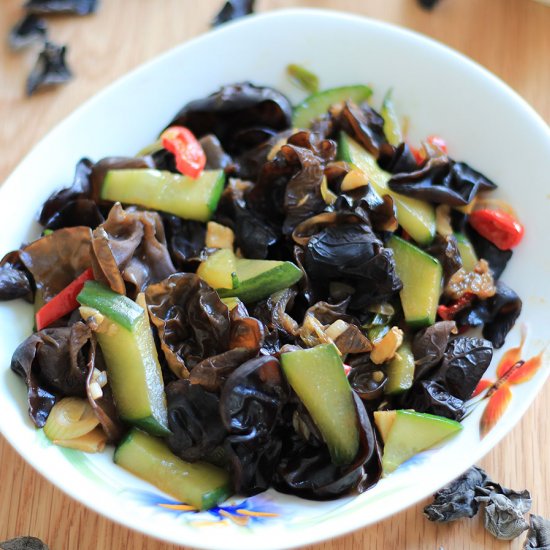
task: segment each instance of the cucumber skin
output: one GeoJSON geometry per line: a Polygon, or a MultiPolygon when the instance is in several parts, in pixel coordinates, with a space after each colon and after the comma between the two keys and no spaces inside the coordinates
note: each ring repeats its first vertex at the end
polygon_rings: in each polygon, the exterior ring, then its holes
{"type": "Polygon", "coordinates": [[[132,418],[127,418],[122,415],[120,415],[121,420],[125,421],[143,430],[152,435],[162,437],[166,437],[172,434],[172,433],[167,427],[162,425],[159,421],[152,416],[150,416],[138,419],[132,418]]]}
{"type": "MultiPolygon", "coordinates": [[[[210,219],[215,212],[224,190],[225,184],[226,179],[225,174],[222,169],[221,174],[216,183],[214,187],[210,196],[210,200],[208,201],[207,206],[210,212],[210,215],[208,219],[210,219]]],[[[203,220],[206,222],[207,220],[203,220]]]]}
{"type": "Polygon", "coordinates": [[[276,292],[289,287],[296,283],[302,278],[303,274],[301,270],[291,262],[287,261],[278,266],[271,269],[245,281],[239,281],[239,287],[232,289],[217,289],[218,295],[222,298],[236,297],[245,303],[252,303],[267,297],[276,292]],[[280,282],[284,279],[284,283],[280,282]]]}
{"type": "Polygon", "coordinates": [[[184,219],[205,222],[209,221],[216,209],[224,189],[225,177],[223,170],[205,172],[195,180],[186,176],[169,172],[150,169],[108,170],[102,185],[100,195],[102,199],[125,204],[133,204],[175,215],[184,219]],[[217,176],[213,182],[208,182],[211,186],[210,193],[207,197],[193,197],[194,204],[190,204],[189,196],[197,193],[194,188],[199,185],[199,194],[204,191],[200,186],[206,184],[203,178],[207,176],[214,177],[216,172],[217,176]],[[140,183],[143,191],[136,191],[140,185],[131,186],[126,179],[134,177],[138,182],[140,176],[145,179],[140,183]],[[182,186],[191,188],[183,189],[177,189],[182,186]]]}
{"type": "MultiPolygon", "coordinates": [[[[128,365],[123,362],[120,353],[120,334],[107,334],[97,333],[99,345],[104,355],[109,379],[118,414],[123,421],[140,427],[153,435],[166,436],[171,433],[168,427],[166,401],[164,394],[164,384],[161,370],[151,334],[146,336],[151,338],[149,342],[125,346],[135,354],[141,356],[145,379],[142,384],[138,383],[137,387],[128,388],[128,377],[126,373],[128,365]],[[151,356],[143,357],[143,352],[147,352],[147,346],[151,352],[151,356]],[[142,412],[136,414],[136,403],[141,403],[137,410],[142,412]],[[131,390],[131,399],[127,394],[131,390]],[[154,416],[155,409],[157,413],[158,418],[154,416]],[[156,388],[156,395],[152,390],[156,388]]],[[[124,337],[139,338],[139,335],[128,331],[122,327],[118,327],[124,337]]],[[[142,319],[141,325],[146,325],[145,328],[149,330],[148,320],[142,319]]],[[[116,326],[114,322],[109,319],[103,323],[108,322],[116,326]]]]}
{"type": "MultiPolygon", "coordinates": [[[[165,465],[168,467],[174,465],[196,467],[202,465],[195,463],[190,465],[175,455],[173,455],[164,442],[151,437],[138,429],[134,428],[128,432],[120,442],[115,451],[113,458],[114,462],[126,470],[154,485],[160,489],[171,494],[170,487],[159,487],[152,479],[150,475],[148,480],[144,475],[140,475],[131,469],[131,464],[127,468],[125,457],[127,450],[132,456],[134,453],[132,447],[141,443],[149,444],[162,450],[163,457],[157,457],[162,462],[154,472],[158,474],[158,468],[165,465]],[[167,458],[170,464],[167,464],[167,458]]],[[[217,487],[210,491],[203,493],[200,501],[188,502],[192,505],[199,509],[204,510],[212,508],[227,499],[232,493],[229,476],[227,474],[227,482],[217,487]]],[[[213,471],[222,470],[219,468],[206,463],[205,468],[213,471]]],[[[185,503],[187,497],[182,494],[172,495],[185,503]]]]}
{"type": "Polygon", "coordinates": [[[104,318],[96,334],[98,342],[104,356],[118,414],[122,420],[142,428],[153,435],[166,436],[172,434],[168,428],[166,403],[162,373],[151,331],[147,312],[140,306],[125,296],[114,292],[96,281],[87,281],[77,299],[84,306],[96,309],[104,318]],[[144,378],[143,383],[128,388],[127,381],[135,382],[128,374],[128,368],[136,367],[140,360],[144,378]],[[144,415],[131,414],[142,398],[141,408],[144,415]],[[130,367],[123,361],[133,357],[136,362],[130,367]],[[128,391],[132,391],[132,398],[128,400],[128,391]],[[107,324],[107,331],[102,330],[103,324],[107,324]]]}
{"type": "Polygon", "coordinates": [[[298,128],[307,129],[313,120],[326,112],[331,105],[347,100],[351,100],[357,103],[367,100],[372,94],[372,90],[369,86],[363,85],[351,85],[327,89],[310,95],[297,106],[294,110],[292,121],[294,127],[298,128]]]}
{"type": "Polygon", "coordinates": [[[442,269],[440,262],[435,258],[408,242],[394,235],[392,235],[386,245],[393,250],[396,264],[396,270],[399,276],[402,280],[406,278],[400,267],[400,263],[397,257],[396,249],[408,250],[412,249],[414,253],[419,255],[421,259],[432,264],[439,274],[439,281],[440,287],[433,290],[433,301],[430,305],[430,310],[426,311],[425,315],[412,316],[407,314],[407,309],[403,303],[403,292],[408,296],[410,292],[409,288],[405,289],[406,284],[403,280],[404,288],[400,292],[400,296],[404,312],[406,322],[414,330],[429,326],[434,324],[437,312],[437,308],[441,291],[442,269]]]}
{"type": "Polygon", "coordinates": [[[107,371],[117,411],[121,419],[133,425],[139,426],[153,435],[166,436],[171,433],[168,427],[166,398],[164,394],[164,385],[162,373],[148,319],[145,312],[137,324],[135,332],[131,332],[120,326],[107,317],[102,323],[110,323],[107,333],[97,332],[97,338],[103,353],[107,367],[107,371]],[[137,381],[133,375],[137,374],[137,367],[141,367],[143,374],[143,379],[140,375],[137,381]],[[121,355],[121,345],[125,351],[121,355]],[[131,369],[133,373],[129,374],[127,369],[131,369]]]}
{"type": "Polygon", "coordinates": [[[132,333],[144,310],[140,306],[125,296],[115,292],[98,282],[92,280],[86,282],[82,290],[77,296],[77,300],[81,305],[93,308],[97,310],[103,315],[132,333]]]}

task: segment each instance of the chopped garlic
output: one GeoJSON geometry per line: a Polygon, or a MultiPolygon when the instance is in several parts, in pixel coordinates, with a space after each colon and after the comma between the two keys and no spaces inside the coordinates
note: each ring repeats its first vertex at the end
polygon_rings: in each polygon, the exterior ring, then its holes
{"type": "Polygon", "coordinates": [[[394,358],[395,355],[402,343],[404,334],[402,330],[397,327],[392,327],[384,336],[382,339],[373,342],[373,349],[370,356],[371,361],[376,364],[382,364],[394,358]]]}
{"type": "Polygon", "coordinates": [[[89,388],[89,394],[90,396],[94,401],[103,397],[103,392],[101,387],[98,382],[95,382],[95,381],[90,383],[89,388]]]}
{"type": "Polygon", "coordinates": [[[100,312],[94,308],[86,306],[80,306],[79,311],[82,318],[83,318],[93,331],[97,331],[104,320],[104,316],[100,312]]]}
{"type": "Polygon", "coordinates": [[[100,371],[100,373],[96,381],[102,388],[107,384],[107,372],[105,371],[100,371]]]}
{"type": "Polygon", "coordinates": [[[207,248],[229,249],[233,251],[234,241],[234,234],[231,228],[222,225],[215,222],[208,222],[205,243],[207,248]]]}
{"type": "Polygon", "coordinates": [[[342,334],[346,331],[349,325],[348,323],[340,319],[338,319],[329,326],[325,331],[326,335],[333,340],[335,340],[342,334]]]}

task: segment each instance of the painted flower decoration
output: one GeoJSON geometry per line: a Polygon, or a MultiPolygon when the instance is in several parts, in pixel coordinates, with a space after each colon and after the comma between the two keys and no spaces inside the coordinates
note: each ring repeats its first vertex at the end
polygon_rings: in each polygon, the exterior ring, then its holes
{"type": "Polygon", "coordinates": [[[497,380],[481,379],[472,395],[472,399],[486,392],[481,401],[489,400],[480,420],[480,434],[482,438],[496,425],[506,410],[512,398],[512,386],[522,384],[532,379],[542,365],[542,357],[544,349],[526,361],[521,358],[526,336],[526,331],[522,330],[520,344],[516,347],[509,349],[502,357],[497,367],[496,374],[497,380]]]}
{"type": "Polygon", "coordinates": [[[281,508],[271,500],[268,495],[258,495],[239,501],[230,501],[226,504],[203,511],[198,510],[192,506],[158,494],[145,491],[132,491],[124,491],[130,493],[133,500],[144,505],[169,512],[177,516],[185,515],[187,519],[195,526],[201,526],[216,523],[232,523],[243,527],[261,523],[281,517],[282,513],[281,508]]]}

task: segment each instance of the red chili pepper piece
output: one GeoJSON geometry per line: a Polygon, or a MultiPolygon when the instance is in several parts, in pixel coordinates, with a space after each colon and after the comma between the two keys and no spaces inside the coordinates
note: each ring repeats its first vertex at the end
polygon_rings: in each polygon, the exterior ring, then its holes
{"type": "MultiPolygon", "coordinates": [[[[431,135],[427,137],[426,142],[430,144],[433,147],[440,150],[445,156],[448,152],[447,142],[440,136],[436,135],[431,135]]],[[[426,153],[424,147],[420,148],[416,148],[410,145],[408,145],[416,161],[417,165],[422,165],[426,159],[426,153]]]]}
{"type": "Polygon", "coordinates": [[[446,320],[453,320],[457,313],[472,303],[476,296],[472,293],[466,293],[458,299],[447,306],[443,305],[438,306],[437,313],[441,319],[446,320]]]}
{"type": "Polygon", "coordinates": [[[429,143],[433,146],[437,148],[445,154],[449,153],[448,152],[448,149],[446,141],[440,136],[436,135],[432,135],[428,136],[427,141],[429,143]]]}
{"type": "Polygon", "coordinates": [[[471,213],[469,217],[469,223],[478,233],[491,242],[501,250],[508,250],[518,245],[522,239],[525,231],[523,225],[516,220],[513,216],[501,210],[480,209],[471,213]]]}
{"type": "Polygon", "coordinates": [[[410,145],[409,146],[410,150],[413,155],[418,166],[419,166],[423,163],[425,159],[425,155],[423,149],[416,148],[410,145]]]}
{"type": "Polygon", "coordinates": [[[92,267],[85,271],[76,279],[72,282],[46,304],[40,308],[35,317],[37,330],[41,330],[71,312],[79,306],[76,298],[82,289],[86,281],[94,278],[92,267]]]}
{"type": "Polygon", "coordinates": [[[188,129],[181,126],[171,126],[162,133],[161,138],[162,144],[165,149],[174,154],[177,168],[180,173],[196,179],[200,176],[204,169],[206,162],[206,156],[202,147],[192,132],[188,129]]]}

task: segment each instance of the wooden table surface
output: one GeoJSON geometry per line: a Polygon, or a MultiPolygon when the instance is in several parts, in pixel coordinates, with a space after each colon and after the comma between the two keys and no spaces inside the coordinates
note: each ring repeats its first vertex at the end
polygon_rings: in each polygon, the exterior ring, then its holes
{"type": "MultiPolygon", "coordinates": [[[[49,20],[52,41],[69,44],[68,58],[76,77],[69,85],[28,99],[24,97],[24,83],[37,52],[35,48],[14,54],[4,46],[8,29],[20,17],[22,0],[2,0],[0,13],[0,183],[4,180],[32,146],[69,113],[116,78],[158,54],[208,29],[209,22],[221,0],[102,0],[97,14],[81,18],[61,17],[49,20]]],[[[257,0],[258,11],[297,6],[336,8],[396,23],[427,34],[470,56],[504,80],[531,104],[546,121],[550,121],[550,8],[530,0],[443,0],[432,13],[421,10],[415,0],[321,0],[315,1],[257,0]]],[[[20,535],[31,535],[43,539],[52,550],[114,550],[130,548],[134,550],[176,550],[176,546],[165,544],[131,531],[96,514],[66,496],[27,465],[0,435],[0,541],[20,535]]],[[[335,540],[312,546],[309,550],[349,550],[359,548],[373,550],[427,549],[431,550],[488,549],[521,548],[523,537],[511,543],[498,542],[485,532],[479,519],[438,526],[426,521],[421,513],[425,501],[376,525],[335,540]]],[[[548,461],[550,445],[550,388],[547,384],[519,424],[480,464],[496,479],[508,486],[519,489],[528,488],[533,492],[533,512],[550,517],[550,465],[548,461]]]]}

